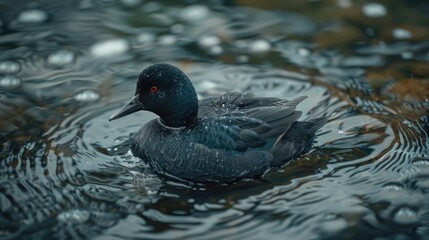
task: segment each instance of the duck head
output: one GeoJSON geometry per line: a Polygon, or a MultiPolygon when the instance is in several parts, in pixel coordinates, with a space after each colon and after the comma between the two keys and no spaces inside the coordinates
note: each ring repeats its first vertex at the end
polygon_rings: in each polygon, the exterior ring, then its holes
{"type": "Polygon", "coordinates": [[[196,92],[190,80],[185,73],[176,67],[165,63],[158,63],[148,67],[141,72],[138,78],[136,89],[134,97],[117,112],[110,117],[109,121],[120,118],[138,111],[143,110],[149,111],[157,114],[164,125],[175,128],[193,125],[197,118],[198,112],[198,101],[196,92]]]}

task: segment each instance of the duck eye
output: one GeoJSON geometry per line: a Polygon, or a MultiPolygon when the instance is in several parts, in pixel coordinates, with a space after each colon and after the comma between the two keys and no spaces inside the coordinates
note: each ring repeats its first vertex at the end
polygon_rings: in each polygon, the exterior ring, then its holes
{"type": "Polygon", "coordinates": [[[154,93],[158,91],[158,88],[156,86],[152,86],[150,90],[151,90],[152,93],[154,93]]]}

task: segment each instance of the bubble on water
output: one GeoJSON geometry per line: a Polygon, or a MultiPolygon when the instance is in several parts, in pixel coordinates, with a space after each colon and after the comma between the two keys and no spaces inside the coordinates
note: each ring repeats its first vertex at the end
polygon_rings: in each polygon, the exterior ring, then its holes
{"type": "Polygon", "coordinates": [[[394,221],[400,224],[412,224],[417,222],[418,220],[418,215],[416,211],[408,207],[402,207],[396,212],[393,219],[394,219],[394,221]]]}
{"type": "Polygon", "coordinates": [[[121,0],[121,3],[125,6],[129,7],[133,7],[138,6],[141,2],[141,0],[121,0]]]}
{"type": "Polygon", "coordinates": [[[171,31],[174,33],[181,33],[183,32],[185,28],[184,25],[180,24],[175,24],[171,27],[171,31]]]}
{"type": "Polygon", "coordinates": [[[320,226],[320,231],[324,233],[325,234],[332,234],[337,233],[347,228],[348,225],[345,219],[341,218],[337,218],[335,219],[324,221],[323,222],[320,226]]]}
{"type": "Polygon", "coordinates": [[[44,11],[36,9],[31,9],[33,10],[26,10],[22,12],[18,15],[18,21],[24,23],[36,23],[43,22],[47,20],[47,15],[44,11]]]}
{"type": "Polygon", "coordinates": [[[218,84],[217,84],[212,81],[210,81],[206,80],[208,81],[203,81],[199,86],[200,91],[208,91],[216,88],[219,87],[218,84]]]}
{"type": "Polygon", "coordinates": [[[82,223],[87,221],[90,217],[90,212],[86,210],[75,209],[60,213],[57,217],[58,220],[62,222],[73,223],[82,223]]]}
{"type": "Polygon", "coordinates": [[[8,60],[6,61],[0,62],[0,73],[3,74],[14,74],[20,71],[21,68],[19,64],[18,63],[13,61],[8,60]]]}
{"type": "Polygon", "coordinates": [[[403,59],[409,59],[413,58],[414,55],[413,52],[402,52],[401,55],[403,59]]]}
{"type": "Polygon", "coordinates": [[[398,39],[410,39],[412,36],[411,32],[405,29],[399,28],[395,28],[392,32],[393,36],[398,39]]]}
{"type": "Polygon", "coordinates": [[[414,166],[423,167],[429,167],[429,158],[425,158],[417,157],[413,159],[412,162],[414,166]]]}
{"type": "Polygon", "coordinates": [[[140,33],[137,37],[137,41],[141,43],[152,43],[155,39],[156,37],[154,33],[148,32],[142,32],[144,33],[140,33]]]}
{"type": "Polygon", "coordinates": [[[387,13],[387,11],[384,5],[377,3],[367,3],[369,4],[365,4],[362,8],[363,13],[367,16],[370,17],[377,18],[385,16],[387,13]]]}
{"type": "Polygon", "coordinates": [[[0,87],[3,88],[7,88],[11,89],[16,88],[20,86],[21,86],[22,82],[23,81],[19,78],[15,76],[11,76],[8,75],[0,77],[0,87]]]}
{"type": "Polygon", "coordinates": [[[249,61],[249,57],[245,55],[240,55],[239,57],[238,55],[237,61],[241,63],[247,63],[249,61]]]}
{"type": "Polygon", "coordinates": [[[99,99],[100,95],[96,92],[92,90],[85,90],[75,95],[74,99],[81,102],[85,102],[94,101],[98,99],[99,99]]]}
{"type": "Polygon", "coordinates": [[[214,46],[210,48],[209,51],[211,54],[217,55],[222,53],[223,52],[223,48],[220,46],[214,46]]]}
{"type": "Polygon", "coordinates": [[[82,0],[79,4],[79,8],[82,9],[88,9],[94,6],[93,5],[93,4],[91,0],[82,0]]]}
{"type": "Polygon", "coordinates": [[[351,7],[352,5],[352,1],[350,0],[338,0],[337,2],[338,6],[345,8],[351,7]]]}
{"type": "Polygon", "coordinates": [[[129,50],[129,45],[127,41],[123,39],[111,39],[106,41],[98,42],[91,46],[90,51],[91,54],[96,57],[104,57],[122,54],[129,50]]]}
{"type": "Polygon", "coordinates": [[[114,138],[114,144],[117,145],[115,144],[120,144],[128,141],[129,139],[129,137],[123,136],[119,137],[118,136],[115,140],[114,138]]]}
{"type": "Polygon", "coordinates": [[[402,184],[398,183],[397,183],[391,182],[393,183],[388,183],[383,186],[386,190],[390,191],[394,191],[396,192],[402,190],[404,188],[402,184]]]}
{"type": "Polygon", "coordinates": [[[164,45],[173,45],[177,40],[176,36],[172,35],[164,35],[159,38],[159,44],[164,45]]]}
{"type": "Polygon", "coordinates": [[[303,57],[308,57],[311,53],[309,49],[305,48],[299,48],[297,51],[298,55],[299,55],[303,57]]]}
{"type": "Polygon", "coordinates": [[[209,8],[203,5],[192,5],[183,9],[181,14],[182,18],[188,21],[196,21],[206,19],[210,12],[209,8]]]}
{"type": "Polygon", "coordinates": [[[217,36],[209,35],[205,36],[203,36],[199,38],[198,43],[201,47],[207,48],[215,46],[220,44],[221,41],[220,40],[217,36]]]}
{"type": "Polygon", "coordinates": [[[271,49],[270,43],[264,40],[258,40],[251,42],[249,46],[249,50],[254,53],[261,53],[266,52],[271,49]]]}
{"type": "Polygon", "coordinates": [[[156,2],[151,2],[147,3],[147,4],[143,6],[143,10],[146,12],[155,12],[161,9],[162,7],[162,5],[156,2]]]}
{"type": "Polygon", "coordinates": [[[61,67],[65,66],[73,62],[75,57],[74,53],[68,50],[60,50],[50,55],[49,56],[47,60],[48,64],[53,65],[51,66],[61,67]]]}

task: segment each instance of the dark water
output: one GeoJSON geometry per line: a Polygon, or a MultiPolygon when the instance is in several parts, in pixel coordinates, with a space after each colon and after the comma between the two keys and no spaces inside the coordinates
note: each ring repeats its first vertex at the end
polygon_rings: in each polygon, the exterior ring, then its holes
{"type": "Polygon", "coordinates": [[[77,239],[81,238],[104,239],[422,239],[429,239],[429,42],[429,3],[425,1],[353,1],[349,0],[315,1],[144,1],[137,0],[21,1],[0,1],[0,239],[77,239]],[[281,168],[272,169],[262,179],[243,181],[230,186],[189,186],[159,178],[128,150],[130,136],[155,115],[140,113],[109,123],[107,118],[132,96],[137,75],[142,68],[158,61],[174,63],[190,75],[202,99],[233,90],[254,92],[258,95],[291,98],[306,94],[310,98],[300,106],[304,119],[324,115],[330,116],[328,124],[318,132],[314,150],[281,168]]]}

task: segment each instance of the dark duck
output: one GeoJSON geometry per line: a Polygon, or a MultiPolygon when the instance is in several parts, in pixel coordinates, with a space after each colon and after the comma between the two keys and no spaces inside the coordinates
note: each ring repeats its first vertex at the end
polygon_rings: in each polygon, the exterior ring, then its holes
{"type": "Polygon", "coordinates": [[[315,136],[315,132],[325,124],[327,118],[319,118],[307,121],[297,121],[302,113],[296,110],[296,106],[307,97],[299,97],[288,101],[283,99],[270,97],[257,97],[249,93],[227,93],[221,96],[198,101],[196,92],[189,78],[179,69],[169,64],[162,63],[149,66],[141,72],[138,78],[135,96],[119,111],[111,116],[109,120],[117,119],[141,110],[151,111],[160,117],[142,126],[132,139],[131,148],[132,153],[147,162],[156,173],[169,177],[194,182],[231,182],[246,178],[254,178],[262,175],[271,167],[280,166],[310,150],[315,136]]]}

